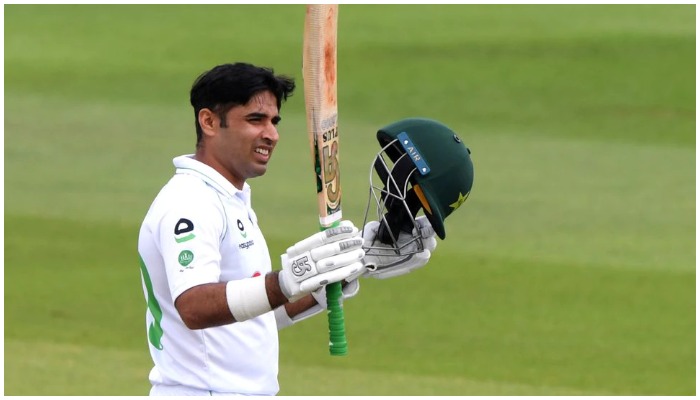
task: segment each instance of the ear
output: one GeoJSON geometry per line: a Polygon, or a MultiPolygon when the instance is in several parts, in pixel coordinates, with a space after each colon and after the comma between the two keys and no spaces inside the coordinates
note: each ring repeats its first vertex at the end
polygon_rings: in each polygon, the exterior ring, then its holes
{"type": "Polygon", "coordinates": [[[208,108],[204,108],[199,111],[198,116],[198,121],[200,125],[205,136],[214,136],[218,127],[220,123],[218,115],[209,109],[208,108]]]}

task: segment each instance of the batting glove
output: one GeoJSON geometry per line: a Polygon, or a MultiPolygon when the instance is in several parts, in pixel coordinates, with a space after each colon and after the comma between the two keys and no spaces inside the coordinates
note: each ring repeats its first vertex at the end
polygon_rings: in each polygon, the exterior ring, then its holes
{"type": "Polygon", "coordinates": [[[415,219],[419,232],[414,228],[412,234],[405,232],[400,232],[398,236],[396,246],[375,240],[380,226],[379,221],[371,221],[365,225],[363,232],[364,247],[366,252],[363,262],[366,270],[362,275],[379,279],[390,278],[406,274],[426,265],[437,245],[436,236],[434,230],[426,217],[422,216],[415,219]],[[419,252],[419,240],[423,249],[419,252]]]}
{"type": "MultiPolygon", "coordinates": [[[[284,306],[280,306],[273,311],[276,319],[278,330],[282,329],[307,319],[327,310],[327,303],[325,286],[322,287],[311,293],[318,304],[317,304],[302,312],[292,317],[288,315],[284,306]]],[[[360,285],[358,280],[353,280],[342,287],[342,295],[340,299],[341,303],[345,300],[355,296],[359,291],[360,285]]]]}
{"type": "Polygon", "coordinates": [[[362,258],[364,257],[363,242],[358,229],[349,221],[341,221],[338,227],[328,229],[317,233],[303,240],[288,248],[286,253],[281,256],[282,268],[279,274],[279,284],[284,295],[292,302],[330,283],[337,282],[357,273],[363,268],[362,258]]]}

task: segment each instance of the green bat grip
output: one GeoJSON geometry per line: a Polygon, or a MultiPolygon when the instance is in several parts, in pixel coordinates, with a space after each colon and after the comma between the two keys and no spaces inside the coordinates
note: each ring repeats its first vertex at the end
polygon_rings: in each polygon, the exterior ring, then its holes
{"type": "MultiPolygon", "coordinates": [[[[345,331],[344,313],[341,301],[342,293],[342,286],[341,282],[335,282],[327,285],[326,289],[327,311],[329,327],[329,347],[330,355],[337,356],[347,355],[348,347],[345,331]]],[[[334,223],[331,227],[339,226],[339,221],[334,223]]],[[[321,228],[322,231],[327,228],[321,228]]]]}
{"type": "Polygon", "coordinates": [[[326,295],[328,307],[329,339],[329,346],[330,354],[334,356],[342,356],[347,354],[348,348],[345,332],[344,313],[342,305],[340,301],[342,294],[342,286],[340,282],[336,282],[326,285],[326,295]]]}

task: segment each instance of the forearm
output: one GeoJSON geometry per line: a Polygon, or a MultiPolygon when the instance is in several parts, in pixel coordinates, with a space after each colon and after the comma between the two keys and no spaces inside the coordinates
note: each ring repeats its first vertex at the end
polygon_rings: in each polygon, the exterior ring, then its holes
{"type": "Polygon", "coordinates": [[[280,288],[279,281],[279,271],[274,271],[265,275],[265,286],[269,302],[272,309],[276,308],[288,302],[288,300],[282,292],[280,288]]]}
{"type": "MultiPolygon", "coordinates": [[[[243,303],[250,301],[255,301],[264,303],[264,299],[234,298],[241,293],[227,291],[227,282],[198,285],[191,288],[182,293],[175,301],[176,308],[187,327],[191,329],[201,329],[229,324],[237,321],[231,309],[236,309],[236,301],[243,303]]],[[[310,296],[301,299],[295,303],[290,303],[279,288],[278,272],[269,272],[264,278],[266,298],[270,310],[285,304],[291,307],[287,310],[291,315],[295,315],[305,310],[315,304],[315,300],[310,296]]],[[[252,285],[258,284],[253,278],[236,281],[237,288],[247,290],[252,285]]],[[[252,308],[265,309],[267,305],[263,304],[264,305],[252,308]]]]}
{"type": "Polygon", "coordinates": [[[289,317],[292,318],[318,304],[312,295],[308,295],[292,303],[288,302],[284,304],[285,309],[289,317]]]}
{"type": "Polygon", "coordinates": [[[274,313],[278,330],[280,330],[290,326],[300,321],[304,320],[322,312],[326,308],[318,303],[314,295],[308,295],[293,302],[288,302],[274,309],[274,313]]]}
{"type": "Polygon", "coordinates": [[[293,303],[289,302],[287,298],[283,294],[279,286],[278,276],[278,272],[277,271],[266,274],[266,288],[271,307],[274,309],[280,306],[284,305],[286,311],[289,316],[293,317],[301,313],[318,304],[312,295],[305,296],[293,303]]]}
{"type": "Polygon", "coordinates": [[[182,320],[189,329],[201,329],[233,323],[235,320],[228,306],[226,295],[226,282],[221,283],[212,283],[195,286],[182,293],[175,301],[175,306],[182,320]]]}

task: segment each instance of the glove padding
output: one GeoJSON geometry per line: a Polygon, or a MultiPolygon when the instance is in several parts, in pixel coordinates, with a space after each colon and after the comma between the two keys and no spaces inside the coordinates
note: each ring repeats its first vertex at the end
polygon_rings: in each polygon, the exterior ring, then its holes
{"type": "MultiPolygon", "coordinates": [[[[342,295],[339,299],[341,303],[346,299],[353,297],[358,293],[360,288],[359,284],[359,280],[355,279],[350,281],[342,287],[342,295]]],[[[327,309],[328,307],[327,303],[326,290],[325,286],[324,286],[316,290],[311,293],[314,298],[322,309],[327,309]]]]}
{"type": "Polygon", "coordinates": [[[282,268],[279,274],[279,284],[284,295],[292,302],[330,283],[337,282],[357,273],[363,268],[362,260],[364,253],[362,246],[363,241],[359,234],[359,230],[349,221],[341,221],[339,226],[317,233],[303,240],[288,248],[286,253],[281,256],[282,268]]]}
{"type": "Polygon", "coordinates": [[[409,243],[417,233],[414,227],[412,236],[405,232],[400,232],[397,239],[397,246],[401,250],[397,253],[395,248],[391,245],[375,240],[380,226],[379,221],[371,221],[365,225],[363,232],[364,247],[366,254],[363,261],[366,270],[363,275],[379,279],[385,279],[406,274],[424,266],[429,260],[437,245],[436,235],[426,216],[416,218],[423,250],[417,253],[409,254],[419,249],[417,241],[409,243]]]}
{"type": "MultiPolygon", "coordinates": [[[[327,309],[326,291],[324,286],[311,293],[318,304],[317,304],[302,312],[292,317],[288,315],[284,306],[283,305],[275,309],[274,312],[278,330],[280,330],[321,313],[327,309]]],[[[343,286],[342,291],[342,295],[340,299],[341,303],[342,303],[347,299],[355,296],[359,291],[360,287],[359,280],[355,279],[343,286]]]]}

